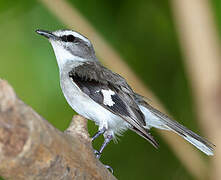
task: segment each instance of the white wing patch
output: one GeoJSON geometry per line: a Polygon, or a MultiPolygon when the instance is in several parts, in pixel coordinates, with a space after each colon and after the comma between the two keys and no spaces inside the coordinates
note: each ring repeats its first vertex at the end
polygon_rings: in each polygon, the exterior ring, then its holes
{"type": "Polygon", "coordinates": [[[115,92],[111,90],[104,90],[102,89],[101,91],[103,95],[104,98],[103,103],[105,105],[112,106],[116,103],[112,100],[112,97],[110,96],[115,95],[115,92]]]}

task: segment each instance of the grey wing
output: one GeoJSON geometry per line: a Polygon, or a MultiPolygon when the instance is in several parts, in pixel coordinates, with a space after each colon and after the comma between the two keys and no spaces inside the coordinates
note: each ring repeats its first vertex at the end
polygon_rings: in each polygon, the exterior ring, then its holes
{"type": "MultiPolygon", "coordinates": [[[[97,103],[117,115],[121,117],[131,125],[131,129],[152,143],[155,147],[159,146],[153,138],[144,127],[146,125],[143,114],[129,93],[124,92],[119,85],[114,84],[113,81],[117,81],[119,84],[122,79],[118,79],[119,74],[116,78],[112,72],[108,72],[107,75],[109,77],[105,77],[105,75],[99,72],[97,68],[93,70],[93,67],[90,67],[90,73],[86,72],[87,73],[82,73],[85,69],[89,69],[84,66],[81,70],[78,66],[78,70],[74,69],[68,74],[72,79],[78,86],[81,90],[97,103]],[[115,79],[113,80],[113,75],[115,79]],[[109,97],[104,97],[109,95],[109,97]],[[109,99],[109,102],[106,100],[109,99]]],[[[124,83],[124,89],[126,86],[124,83]]]]}

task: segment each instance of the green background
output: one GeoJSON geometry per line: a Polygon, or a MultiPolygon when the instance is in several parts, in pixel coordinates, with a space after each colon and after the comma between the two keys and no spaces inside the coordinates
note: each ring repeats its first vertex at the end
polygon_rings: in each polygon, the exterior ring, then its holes
{"type": "MultiPolygon", "coordinates": [[[[135,1],[131,0],[114,0],[110,1],[98,0],[91,1],[89,0],[69,0],[95,28],[115,49],[143,81],[155,94],[163,103],[172,116],[186,126],[198,133],[202,133],[197,125],[193,99],[191,96],[191,89],[189,80],[186,74],[180,47],[171,8],[169,1],[159,0],[139,0],[135,1]]],[[[58,69],[53,51],[50,45],[46,40],[35,33],[36,29],[56,30],[67,27],[63,24],[40,3],[34,0],[19,0],[12,1],[0,0],[0,77],[9,81],[21,99],[61,131],[66,129],[74,113],[66,102],[60,89],[58,69]]],[[[147,179],[162,179],[166,180],[177,179],[194,179],[172,152],[169,147],[154,130],[153,134],[160,144],[159,150],[154,149],[148,142],[131,132],[126,132],[117,145],[112,143],[104,150],[104,154],[101,160],[115,169],[114,175],[119,179],[131,180],[136,179],[142,180],[147,179]]],[[[214,17],[216,19],[218,31],[221,32],[221,0],[212,0],[214,17]]],[[[89,121],[89,130],[91,134],[95,133],[97,129],[93,123],[89,121]]],[[[94,147],[99,147],[102,142],[102,137],[94,143],[94,147]]]]}

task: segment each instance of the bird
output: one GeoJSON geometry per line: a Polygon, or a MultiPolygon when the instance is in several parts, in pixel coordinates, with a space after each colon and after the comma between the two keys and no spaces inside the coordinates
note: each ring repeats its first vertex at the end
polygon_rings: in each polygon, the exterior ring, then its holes
{"type": "Polygon", "coordinates": [[[54,51],[59,69],[60,79],[60,85],[65,98],[74,111],[86,118],[95,122],[98,127],[98,131],[92,138],[92,142],[102,134],[105,140],[99,150],[95,150],[96,157],[99,159],[104,149],[111,140],[117,141],[117,138],[122,135],[124,131],[129,130],[133,131],[151,143],[156,149],[159,146],[157,142],[150,133],[150,128],[155,128],[174,132],[182,137],[204,153],[209,156],[213,155],[215,145],[187,128],[152,106],[148,102],[145,97],[133,91],[133,90],[124,78],[118,74],[103,66],[98,59],[95,53],[94,47],[88,38],[77,32],[69,29],[64,29],[53,31],[41,30],[39,29],[35,32],[47,38],[51,44],[54,51]]]}

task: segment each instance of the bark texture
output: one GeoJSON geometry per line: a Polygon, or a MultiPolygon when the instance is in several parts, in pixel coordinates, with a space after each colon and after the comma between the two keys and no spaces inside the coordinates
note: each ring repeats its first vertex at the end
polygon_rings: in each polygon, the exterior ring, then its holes
{"type": "Polygon", "coordinates": [[[13,90],[6,81],[0,80],[0,175],[6,179],[14,179],[18,180],[25,179],[48,180],[70,180],[74,179],[78,180],[85,179],[100,179],[115,180],[116,178],[102,165],[100,161],[95,158],[91,144],[91,140],[87,132],[87,120],[80,116],[74,116],[69,128],[64,133],[58,130],[40,116],[31,108],[18,99],[13,90]]]}

